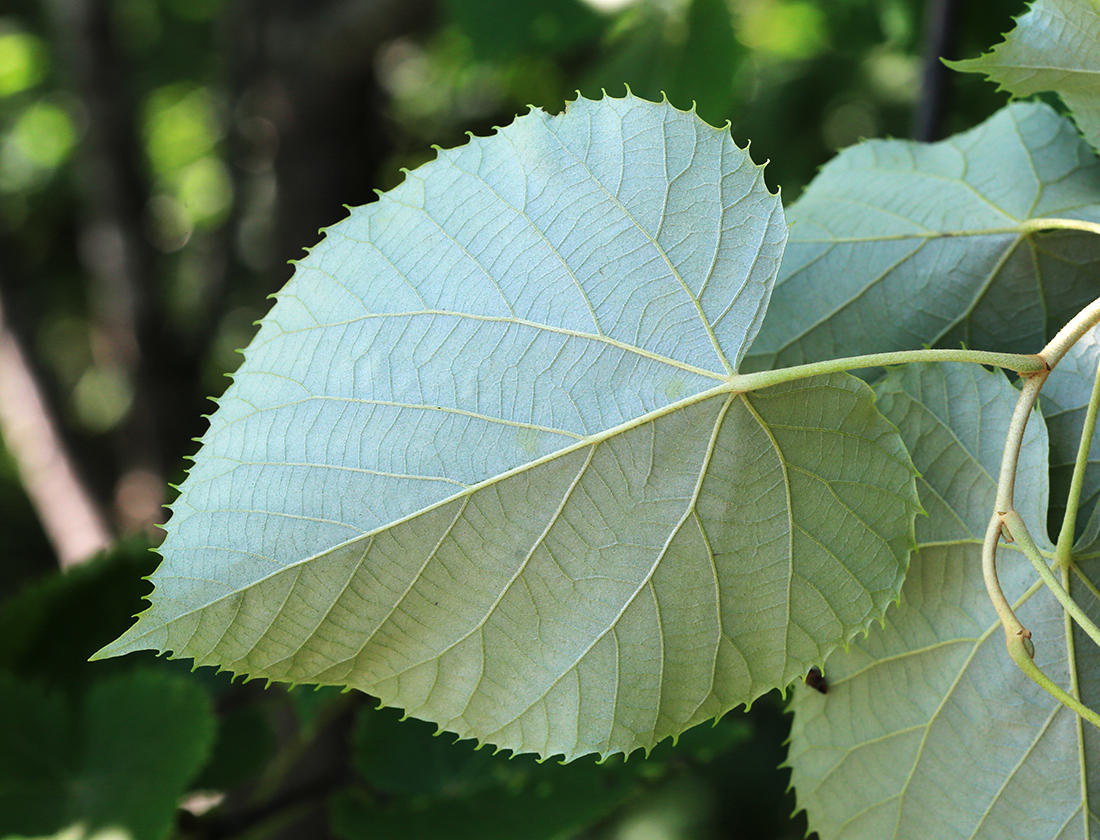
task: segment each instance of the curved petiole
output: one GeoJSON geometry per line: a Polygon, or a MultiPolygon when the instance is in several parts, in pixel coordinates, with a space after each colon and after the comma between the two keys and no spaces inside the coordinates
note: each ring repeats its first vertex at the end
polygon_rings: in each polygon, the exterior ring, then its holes
{"type": "Polygon", "coordinates": [[[1085,220],[1065,218],[1034,218],[1024,221],[1018,228],[1019,232],[1027,234],[1060,230],[1072,230],[1096,234],[1100,234],[1100,224],[1085,220]]]}
{"type": "Polygon", "coordinates": [[[1035,568],[1043,582],[1077,624],[1100,646],[1100,630],[1073,599],[1058,580],[1042,556],[1019,514],[1013,509],[1000,516],[1005,528],[1035,568]]]}
{"type": "Polygon", "coordinates": [[[1014,493],[1017,468],[1024,432],[1040,392],[1049,374],[1048,370],[1029,377],[1022,387],[1008,430],[998,480],[996,499],[996,514],[1002,515],[1014,507],[1014,493]]]}
{"type": "MultiPolygon", "coordinates": [[[[1042,567],[1047,574],[1040,573],[1046,583],[1046,575],[1053,576],[1018,515],[1013,511],[1005,515],[995,513],[991,519],[983,546],[983,572],[988,590],[1006,635],[1006,647],[1010,656],[1023,673],[1054,698],[1096,727],[1100,729],[1100,716],[1051,680],[1034,661],[1034,648],[1031,631],[1023,627],[1001,589],[995,568],[997,544],[1004,528],[1018,542],[1020,547],[1037,568],[1042,567]],[[1016,527],[1015,535],[1011,533],[1012,525],[1016,527]]],[[[1079,609],[1070,599],[1074,608],[1079,609]]],[[[1059,584],[1058,589],[1065,592],[1059,584]]]]}
{"type": "Polygon", "coordinates": [[[1007,646],[1009,654],[1020,669],[1038,685],[1081,717],[1100,729],[1100,715],[1052,681],[1034,662],[1031,649],[1029,649],[1030,633],[1026,631],[1027,635],[1009,641],[1007,646]]]}
{"type": "MultiPolygon", "coordinates": [[[[997,487],[996,507],[983,544],[983,571],[986,587],[1006,634],[1006,645],[1013,662],[1039,686],[1090,723],[1100,728],[1100,716],[1049,679],[1035,663],[1031,633],[1019,621],[1004,595],[996,570],[996,549],[1001,535],[1009,542],[1015,541],[1034,567],[1045,585],[1059,601],[1069,616],[1100,646],[1100,630],[1076,603],[1057,579],[1036,545],[1014,505],[1015,480],[1024,431],[1040,392],[1050,372],[1081,337],[1100,322],[1100,299],[1096,299],[1066,324],[1037,356],[1045,362],[1045,370],[1023,374],[1027,380],[1022,387],[1007,435],[997,487]]],[[[1076,517],[1076,501],[1079,497],[1083,472],[1082,459],[1087,463],[1087,455],[1096,420],[1098,388],[1094,386],[1086,419],[1086,427],[1075,468],[1073,485],[1076,490],[1059,538],[1055,559],[1060,564],[1068,563],[1076,517]]],[[[1069,226],[1100,233],[1100,225],[1083,223],[1069,226]]]]}
{"type": "Polygon", "coordinates": [[[987,529],[982,550],[982,564],[984,581],[991,600],[1006,634],[1006,642],[1010,644],[1015,637],[1022,636],[1030,637],[1030,632],[1023,627],[1004,594],[996,570],[996,551],[1003,529],[1003,522],[1000,514],[994,513],[987,529]]]}

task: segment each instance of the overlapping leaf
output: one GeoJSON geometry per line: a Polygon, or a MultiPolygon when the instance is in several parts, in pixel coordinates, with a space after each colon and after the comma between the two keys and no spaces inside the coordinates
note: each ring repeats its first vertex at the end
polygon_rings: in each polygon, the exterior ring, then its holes
{"type": "Polygon", "coordinates": [[[1100,257],[1100,239],[1091,234],[1072,232],[1028,233],[1028,220],[1063,217],[1100,221],[1100,164],[1069,122],[1042,104],[1020,103],[1007,107],[977,128],[933,145],[897,140],[868,141],[845,151],[825,166],[788,213],[792,231],[767,319],[745,362],[746,369],[760,369],[844,356],[936,345],[1036,353],[1051,335],[1100,292],[1094,269],[1100,257]]]}
{"type": "MultiPolygon", "coordinates": [[[[1002,375],[971,366],[915,367],[890,376],[879,388],[881,408],[899,427],[922,474],[919,490],[930,517],[918,524],[918,548],[897,609],[890,610],[886,625],[827,662],[828,695],[804,687],[793,696],[795,716],[789,758],[798,798],[822,838],[975,838],[1037,840],[1093,837],[1100,828],[1100,767],[1092,728],[1026,678],[1007,657],[1003,633],[982,582],[980,543],[994,505],[995,483],[1005,432],[1017,394],[1002,375]]],[[[997,566],[1007,595],[1035,639],[1037,664],[1059,684],[1095,702],[1095,681],[1083,679],[1097,663],[1095,645],[1075,635],[1067,638],[1067,622],[1059,603],[1035,583],[1037,575],[1022,554],[1002,545],[997,566]]],[[[1047,495],[1046,432],[1037,414],[1029,422],[1016,484],[1018,509],[1041,546],[1051,548],[1044,537],[1047,495]]]]}
{"type": "Polygon", "coordinates": [[[576,102],[557,119],[536,111],[493,136],[441,154],[393,191],[329,231],[278,298],[220,406],[174,509],[151,608],[105,655],[153,647],[257,677],[354,686],[465,737],[542,755],[623,752],[651,745],[794,678],[879,615],[901,586],[916,499],[911,464],[895,431],[873,408],[871,391],[850,375],[822,376],[751,393],[739,393],[734,370],[760,323],[786,236],[781,207],[744,151],[690,114],[630,98],[576,102]]]}
{"type": "Polygon", "coordinates": [[[1046,91],[1057,92],[1072,112],[1083,134],[1095,148],[1100,148],[1100,7],[1092,0],[1036,0],[1004,42],[979,58],[947,63],[953,68],[965,72],[981,72],[1017,97],[1024,97],[1046,91]]]}

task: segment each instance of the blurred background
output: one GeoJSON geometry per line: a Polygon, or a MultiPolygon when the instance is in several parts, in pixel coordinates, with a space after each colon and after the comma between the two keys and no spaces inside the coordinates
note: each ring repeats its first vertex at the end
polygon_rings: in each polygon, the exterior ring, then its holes
{"type": "Polygon", "coordinates": [[[509,122],[531,105],[556,113],[578,93],[667,98],[732,131],[790,203],[835,151],[871,136],[936,140],[988,117],[1006,99],[978,77],[947,73],[936,57],[971,57],[992,46],[1024,9],[1022,0],[179,0],[0,0],[0,681],[0,837],[133,838],[401,837],[800,838],[806,833],[780,764],[786,725],[778,696],[657,750],[651,760],[538,764],[453,746],[426,727],[377,710],[363,696],[249,685],[142,656],[89,665],[85,658],[124,629],[142,604],[165,511],[211,409],[260,318],[318,232],[434,156],[433,145],[450,146],[509,122]]]}

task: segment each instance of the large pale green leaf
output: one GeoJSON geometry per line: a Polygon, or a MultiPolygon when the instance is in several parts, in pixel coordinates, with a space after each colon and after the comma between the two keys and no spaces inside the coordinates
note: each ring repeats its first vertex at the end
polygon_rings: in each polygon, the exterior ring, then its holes
{"type": "MultiPolygon", "coordinates": [[[[882,411],[897,423],[922,475],[918,487],[929,517],[918,524],[917,548],[898,608],[889,611],[885,626],[826,662],[827,696],[803,686],[793,693],[794,720],[789,759],[798,798],[822,840],[908,838],[1045,840],[1095,837],[1100,827],[1100,769],[1093,730],[1017,670],[1005,650],[1004,636],[981,579],[980,544],[994,507],[995,483],[1006,428],[1018,394],[1002,375],[970,366],[921,367],[890,375],[879,387],[882,411]]],[[[1068,636],[1064,612],[1047,590],[1036,587],[1037,574],[1022,554],[1002,544],[997,567],[1009,601],[1023,601],[1016,613],[1034,636],[1037,663],[1059,684],[1096,700],[1096,648],[1090,641],[1068,636]]],[[[1041,416],[1033,415],[1025,438],[1016,488],[1018,509],[1042,548],[1051,549],[1044,535],[1047,494],[1046,435],[1041,416]]]]}
{"type": "MultiPolygon", "coordinates": [[[[1067,585],[1068,592],[1083,609],[1093,623],[1100,625],[1100,505],[1095,505],[1084,532],[1074,550],[1074,568],[1067,585]]],[[[1072,629],[1076,656],[1075,664],[1080,677],[1078,688],[1080,698],[1089,708],[1100,709],[1100,648],[1075,624],[1072,629]]],[[[1081,764],[1092,771],[1094,777],[1100,765],[1100,731],[1086,724],[1081,733],[1081,764]]],[[[1100,792],[1100,785],[1095,778],[1089,778],[1089,802],[1094,815],[1094,823],[1100,823],[1100,792]]]]}
{"type": "Polygon", "coordinates": [[[651,745],[792,679],[872,621],[898,593],[910,543],[915,496],[911,464],[895,431],[873,408],[871,391],[850,375],[823,376],[752,393],[739,393],[734,369],[761,321],[786,233],[780,206],[745,151],[689,113],[631,98],[574,102],[561,118],[534,112],[411,173],[402,185],[333,228],[302,263],[258,333],[216,414],[173,512],[151,608],[104,656],[152,647],[262,678],[354,686],[462,736],[541,755],[626,752],[651,745]]]}
{"type": "Polygon", "coordinates": [[[933,145],[897,140],[868,141],[845,151],[825,166],[788,213],[792,230],[769,313],[745,363],[748,370],[851,355],[934,345],[1036,353],[1051,335],[1100,292],[1094,269],[1100,257],[1100,237],[1080,232],[1027,233],[1028,219],[1067,217],[1100,221],[1100,164],[1069,122],[1044,105],[1018,102],[974,129],[933,145]]]}
{"type": "Polygon", "coordinates": [[[979,58],[947,63],[956,70],[982,73],[1016,96],[1023,97],[1046,91],[1057,92],[1072,112],[1082,132],[1094,148],[1100,148],[1100,8],[1094,0],[1036,0],[1001,44],[979,58]]]}

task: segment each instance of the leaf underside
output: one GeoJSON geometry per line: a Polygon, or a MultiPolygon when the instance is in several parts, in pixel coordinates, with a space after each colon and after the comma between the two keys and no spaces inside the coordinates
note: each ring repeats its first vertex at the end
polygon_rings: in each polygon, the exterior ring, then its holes
{"type": "Polygon", "coordinates": [[[1068,121],[1043,104],[1017,102],[974,129],[934,144],[895,140],[872,140],[846,150],[826,165],[786,214],[792,229],[767,317],[743,367],[754,370],[875,352],[964,345],[985,350],[1036,353],[1060,327],[1100,293],[1096,278],[1100,238],[1076,231],[1024,232],[1027,220],[1063,217],[1100,221],[1100,163],[1068,121]]]}
{"type": "MultiPolygon", "coordinates": [[[[994,503],[1001,448],[1017,394],[1002,374],[970,366],[914,366],[879,383],[880,408],[899,428],[922,475],[917,487],[930,516],[917,522],[917,548],[898,608],[891,610],[885,624],[826,662],[827,697],[806,687],[793,693],[794,720],[788,761],[799,801],[822,840],[849,838],[1013,838],[1041,840],[1094,837],[1100,828],[1100,754],[1095,730],[1029,680],[1013,664],[1004,647],[1004,635],[981,579],[981,543],[994,503]]],[[[1057,683],[1091,703],[1097,700],[1094,681],[1083,678],[1098,665],[1095,644],[1069,630],[1061,605],[1036,583],[1037,575],[1022,554],[1002,544],[997,567],[1007,596],[1035,640],[1037,664],[1057,683]]],[[[1047,493],[1046,430],[1037,414],[1027,426],[1016,487],[1018,508],[1043,551],[1053,550],[1045,536],[1047,493]]],[[[1095,615],[1099,601],[1073,576],[1076,597],[1095,615]]],[[[1097,561],[1081,554],[1076,561],[1086,572],[1097,561]]]]}
{"type": "Polygon", "coordinates": [[[1096,149],[1100,149],[1100,9],[1093,0],[1036,0],[1018,20],[1018,26],[1006,36],[1006,40],[978,58],[946,63],[957,71],[982,73],[1015,96],[1026,97],[1049,90],[1058,93],[1072,113],[1083,135],[1096,149]]]}
{"type": "Polygon", "coordinates": [[[762,317],[786,239],[782,208],[745,151],[691,114],[631,98],[574,102],[560,118],[536,111],[411,173],[403,184],[326,232],[278,297],[216,413],[173,511],[150,610],[102,656],[153,647],[254,677],[355,687],[453,732],[519,752],[566,756],[643,749],[794,679],[880,615],[901,586],[916,507],[912,466],[895,430],[874,410],[871,390],[847,373],[808,379],[754,393],[737,393],[732,376],[762,317]]]}

